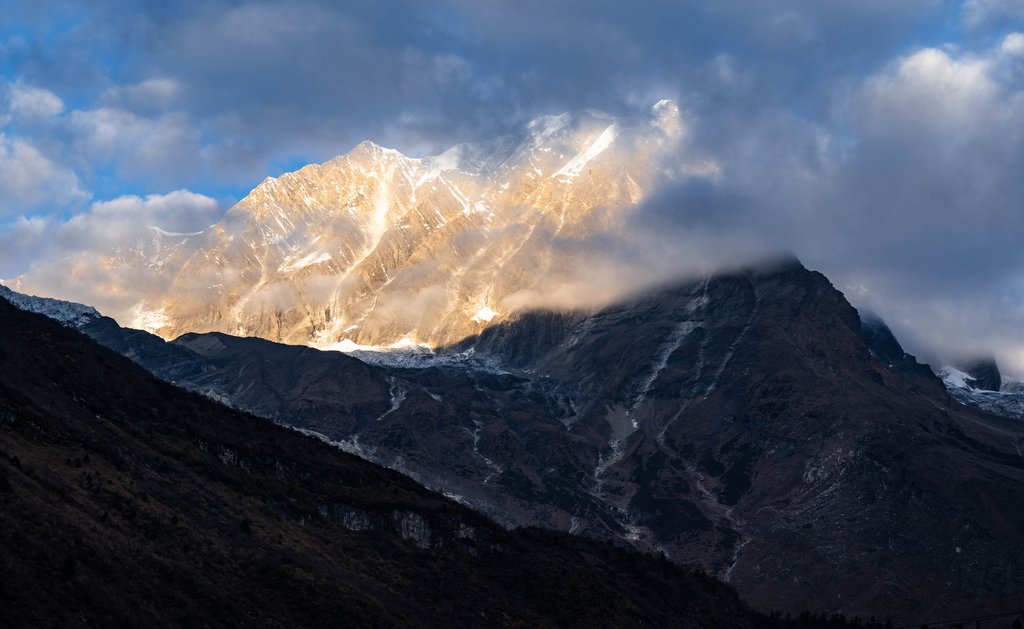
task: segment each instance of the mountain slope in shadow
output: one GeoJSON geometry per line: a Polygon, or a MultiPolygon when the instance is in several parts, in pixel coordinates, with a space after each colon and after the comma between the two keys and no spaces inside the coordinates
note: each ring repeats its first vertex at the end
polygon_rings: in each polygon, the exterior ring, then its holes
{"type": "Polygon", "coordinates": [[[130,361],[39,315],[22,312],[0,299],[0,567],[0,624],[7,626],[233,627],[322,626],[340,623],[357,626],[613,626],[757,627],[769,622],[747,610],[730,589],[710,578],[686,573],[664,560],[565,535],[534,530],[511,532],[397,474],[290,431],[158,381],[130,361]]]}

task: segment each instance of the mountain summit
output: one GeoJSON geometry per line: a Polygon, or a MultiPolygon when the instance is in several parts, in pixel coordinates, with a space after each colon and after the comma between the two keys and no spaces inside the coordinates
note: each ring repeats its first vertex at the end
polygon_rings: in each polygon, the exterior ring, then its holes
{"type": "Polygon", "coordinates": [[[72,277],[84,267],[103,278],[79,288],[87,293],[62,296],[93,304],[125,324],[171,338],[186,332],[221,332],[320,347],[414,343],[444,345],[478,333],[483,326],[529,304],[533,295],[553,293],[559,285],[569,285],[582,263],[581,238],[620,230],[631,211],[652,188],[665,155],[676,150],[686,132],[676,105],[662,100],[643,116],[620,119],[594,110],[537,118],[516,133],[487,142],[457,145],[437,156],[416,158],[364,141],[346,155],[275,178],[267,178],[212,227],[198,234],[171,234],[155,229],[147,241],[131,244],[94,263],[72,258],[17,279],[17,289],[44,295],[43,276],[58,271],[72,277]]]}

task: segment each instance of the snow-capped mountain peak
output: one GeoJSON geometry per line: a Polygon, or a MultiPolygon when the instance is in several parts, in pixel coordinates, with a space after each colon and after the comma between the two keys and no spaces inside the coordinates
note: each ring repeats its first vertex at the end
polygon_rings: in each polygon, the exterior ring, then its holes
{"type": "MultiPolygon", "coordinates": [[[[575,241],[600,233],[621,235],[632,211],[670,170],[662,167],[666,159],[677,159],[683,124],[676,104],[664,100],[637,117],[616,117],[593,109],[539,117],[509,134],[487,141],[458,144],[433,156],[414,158],[367,140],[337,158],[264,180],[217,223],[200,234],[154,234],[153,242],[92,257],[88,264],[71,258],[57,274],[72,277],[80,267],[103,275],[103,282],[76,282],[60,296],[94,304],[120,321],[171,338],[186,332],[216,331],[324,347],[347,341],[360,345],[386,346],[404,339],[433,346],[457,342],[514,313],[535,295],[550,293],[583,263],[578,253],[557,245],[560,240],[575,241]]],[[[19,279],[28,290],[45,294],[47,274],[34,271],[19,279]]]]}

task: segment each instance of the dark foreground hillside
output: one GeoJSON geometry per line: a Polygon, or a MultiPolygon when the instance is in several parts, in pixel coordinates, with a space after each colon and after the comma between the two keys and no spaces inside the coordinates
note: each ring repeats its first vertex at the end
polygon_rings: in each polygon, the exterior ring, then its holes
{"type": "Polygon", "coordinates": [[[156,380],[130,361],[41,316],[18,311],[0,299],[0,627],[432,626],[503,625],[750,627],[772,624],[749,611],[727,587],[707,577],[689,574],[665,561],[561,534],[526,531],[509,532],[404,477],[252,416],[240,414],[156,380]]]}

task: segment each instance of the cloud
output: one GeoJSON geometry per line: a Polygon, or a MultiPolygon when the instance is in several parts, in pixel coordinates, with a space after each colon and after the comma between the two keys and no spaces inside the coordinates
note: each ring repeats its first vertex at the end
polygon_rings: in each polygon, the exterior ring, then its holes
{"type": "Polygon", "coordinates": [[[173,181],[175,177],[193,173],[200,165],[201,136],[185,115],[170,113],[154,118],[144,117],[121,109],[103,107],[93,110],[77,110],[70,113],[68,126],[78,150],[88,159],[113,163],[126,176],[135,175],[158,181],[173,181]]]}
{"type": "Polygon", "coordinates": [[[857,144],[842,165],[842,177],[832,196],[832,203],[851,203],[855,211],[843,223],[858,244],[858,253],[836,261],[835,266],[845,265],[845,274],[869,286],[868,300],[894,314],[904,335],[922,341],[922,346],[964,354],[982,349],[994,351],[1019,374],[1024,373],[1019,357],[1024,344],[1024,312],[1011,304],[1024,302],[1024,251],[1018,241],[1024,230],[1024,214],[1020,213],[1024,184],[1024,83],[1013,69],[1013,35],[982,55],[925,49],[902,58],[883,73],[867,81],[855,100],[853,113],[857,144]]]}
{"type": "MultiPolygon", "coordinates": [[[[0,277],[10,277],[23,271],[28,262],[35,261],[35,266],[45,268],[47,261],[66,258],[78,254],[88,254],[82,259],[94,259],[117,252],[124,256],[134,248],[144,247],[162,232],[188,233],[204,229],[217,221],[223,213],[223,207],[212,198],[185,190],[178,190],[167,194],[155,194],[144,197],[126,195],[112,200],[93,203],[84,211],[65,220],[49,217],[19,217],[7,226],[5,241],[9,246],[0,250],[0,277]]],[[[56,295],[68,290],[77,295],[87,295],[97,287],[73,286],[74,278],[60,277],[60,270],[55,267],[54,272],[46,275],[46,286],[56,295]]]]}
{"type": "Polygon", "coordinates": [[[1020,0],[967,0],[962,6],[962,20],[969,29],[979,29],[997,22],[1007,22],[1024,20],[1024,1],[1020,0]]]}
{"type": "Polygon", "coordinates": [[[19,216],[9,223],[4,225],[4,246],[0,248],[0,277],[10,277],[24,269],[25,263],[39,255],[46,244],[45,235],[51,224],[51,219],[39,217],[28,218],[24,216],[19,216]]]}
{"type": "Polygon", "coordinates": [[[10,92],[8,106],[10,113],[19,118],[30,120],[40,120],[50,118],[59,114],[64,110],[64,102],[54,93],[44,89],[34,87],[16,86],[10,92]]]}
{"type": "Polygon", "coordinates": [[[79,187],[79,181],[75,173],[48,158],[36,147],[25,140],[0,134],[0,216],[43,210],[53,207],[61,207],[83,200],[87,196],[79,187]]]}
{"type": "Polygon", "coordinates": [[[166,194],[153,194],[143,198],[133,195],[126,195],[110,201],[97,202],[91,205],[87,212],[77,215],[58,225],[53,235],[59,247],[66,251],[93,249],[100,251],[122,248],[138,239],[150,235],[152,226],[173,233],[193,232],[204,229],[215,223],[222,213],[220,205],[212,198],[185,190],[179,190],[166,194]]]}
{"type": "Polygon", "coordinates": [[[1024,177],[1024,89],[1016,46],[1018,34],[1010,34],[981,53],[926,47],[907,53],[848,89],[825,121],[812,121],[776,110],[758,111],[732,129],[713,118],[693,124],[697,144],[720,166],[714,178],[684,178],[668,184],[646,202],[632,227],[646,251],[662,251],[653,259],[676,268],[723,267],[763,257],[774,251],[795,252],[807,265],[825,272],[855,303],[883,314],[912,349],[938,358],[993,351],[1012,372],[1024,376],[1024,251],[1019,242],[1024,230],[1024,177]],[[668,247],[657,243],[675,243],[678,254],[668,247]]]}
{"type": "Polygon", "coordinates": [[[135,112],[160,113],[168,110],[175,106],[181,95],[182,89],[180,84],[177,80],[166,77],[156,77],[146,79],[138,83],[127,85],[118,85],[110,88],[100,96],[100,102],[109,107],[125,109],[135,112]]]}
{"type": "MultiPolygon", "coordinates": [[[[94,84],[105,86],[102,105],[151,114],[170,107],[220,138],[210,146],[235,145],[252,155],[252,168],[265,167],[276,155],[299,153],[316,160],[326,159],[367,138],[410,152],[437,152],[456,142],[491,137],[540,114],[591,107],[617,113],[635,113],[663,97],[675,98],[693,108],[715,107],[726,94],[711,65],[724,58],[749,82],[742,93],[730,92],[733,98],[756,95],[762,106],[820,99],[825,80],[847,76],[886,58],[911,30],[944,18],[937,0],[868,1],[852,3],[775,0],[753,3],[738,1],[657,0],[627,7],[617,0],[513,1],[477,2],[446,0],[428,5],[412,0],[329,2],[325,0],[237,2],[217,1],[144,4],[110,1],[74,12],[81,21],[65,37],[50,37],[47,54],[25,64],[32,76],[78,85],[60,66],[92,59],[94,84]]],[[[22,10],[25,21],[63,12],[64,2],[54,1],[22,10]]]]}
{"type": "Polygon", "coordinates": [[[1019,57],[1024,56],[1024,33],[1018,33],[1011,33],[1004,38],[1000,48],[1002,53],[1003,53],[1009,57],[1019,57]]]}

